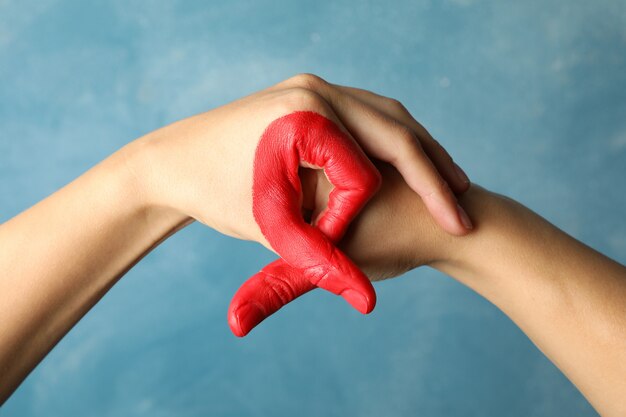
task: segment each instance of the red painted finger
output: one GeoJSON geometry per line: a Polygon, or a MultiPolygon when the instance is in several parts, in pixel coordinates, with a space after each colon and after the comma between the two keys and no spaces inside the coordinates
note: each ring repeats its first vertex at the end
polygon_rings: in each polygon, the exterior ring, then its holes
{"type": "MultiPolygon", "coordinates": [[[[328,209],[318,218],[318,228],[332,242],[338,242],[351,221],[366,202],[377,189],[379,184],[379,177],[378,173],[360,151],[332,122],[315,113],[299,112],[304,114],[288,115],[309,138],[300,137],[301,141],[297,146],[299,152],[304,150],[302,160],[312,165],[324,167],[330,181],[337,185],[329,197],[328,209]],[[331,147],[334,152],[330,157],[319,154],[318,143],[331,147]],[[303,117],[316,123],[314,127],[311,123],[303,125],[303,117]],[[310,151],[318,151],[317,155],[309,156],[310,151]],[[317,138],[317,142],[308,139],[317,138]]],[[[240,337],[244,336],[263,320],[296,298],[315,288],[305,270],[290,265],[282,258],[268,265],[252,277],[238,290],[229,307],[228,316],[229,325],[234,334],[240,337]]],[[[299,177],[295,182],[292,175],[287,182],[291,183],[291,188],[300,193],[299,177]]],[[[297,173],[292,165],[286,172],[297,173]]],[[[375,293],[368,298],[375,301],[375,293]]],[[[300,218],[298,201],[297,207],[298,213],[296,217],[300,218]]],[[[265,134],[273,133],[268,129],[265,134]]]]}
{"type": "Polygon", "coordinates": [[[299,270],[290,266],[284,260],[280,259],[267,265],[259,272],[247,280],[239,289],[231,302],[228,312],[228,322],[233,333],[239,337],[245,336],[262,321],[296,298],[316,288],[299,270]]]}
{"type": "Polygon", "coordinates": [[[355,308],[364,313],[370,312],[375,304],[375,292],[369,280],[348,257],[335,247],[332,241],[339,239],[349,223],[372,195],[376,192],[380,184],[380,175],[359,147],[332,121],[314,112],[301,111],[289,114],[272,122],[263,134],[257,148],[254,163],[253,196],[253,215],[262,232],[275,251],[291,266],[295,268],[313,284],[342,296],[355,308]],[[328,208],[319,220],[317,228],[306,223],[301,216],[301,188],[298,170],[301,162],[324,169],[328,178],[335,188],[329,196],[328,208]]]}

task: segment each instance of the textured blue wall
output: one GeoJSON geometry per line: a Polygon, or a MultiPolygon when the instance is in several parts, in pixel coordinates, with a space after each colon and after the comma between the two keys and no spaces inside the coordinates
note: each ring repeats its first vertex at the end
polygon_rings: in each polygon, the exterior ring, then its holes
{"type": "MultiPolygon", "coordinates": [[[[0,0],[0,221],[4,221],[60,187],[133,138],[182,117],[220,105],[299,72],[314,72],[332,81],[366,88],[400,99],[456,157],[475,181],[523,202],[575,236],[620,261],[626,263],[626,2],[613,0],[480,1],[476,0],[366,2],[344,1],[258,1],[206,2],[162,1],[0,0]]],[[[414,416],[587,416],[595,414],[578,392],[507,318],[486,301],[449,278],[427,269],[416,270],[399,279],[378,284],[379,304],[372,316],[362,317],[339,299],[319,291],[286,308],[243,341],[232,336],[226,324],[226,307],[239,284],[272,257],[258,245],[232,240],[195,224],[163,244],[136,267],[59,344],[0,411],[5,416],[138,416],[263,415],[286,416],[414,416]]]]}

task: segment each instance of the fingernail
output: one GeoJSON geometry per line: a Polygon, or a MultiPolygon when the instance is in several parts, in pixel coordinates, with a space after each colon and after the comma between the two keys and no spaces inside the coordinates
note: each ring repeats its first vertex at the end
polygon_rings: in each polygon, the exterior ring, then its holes
{"type": "Polygon", "coordinates": [[[352,289],[345,289],[341,294],[344,299],[351,305],[356,309],[363,314],[366,314],[370,312],[369,304],[366,297],[362,294],[352,289]]]}
{"type": "Polygon", "coordinates": [[[465,211],[461,206],[457,204],[457,211],[460,219],[465,228],[469,230],[473,229],[473,226],[469,218],[469,217],[465,211]]]}
{"type": "Polygon", "coordinates": [[[470,182],[468,177],[466,173],[464,172],[460,166],[455,163],[454,162],[454,167],[456,171],[458,177],[463,183],[467,183],[466,184],[470,182]]]}
{"type": "Polygon", "coordinates": [[[235,323],[231,323],[231,329],[236,336],[241,337],[246,335],[262,321],[266,318],[264,312],[252,303],[246,303],[239,307],[234,313],[235,323]]]}

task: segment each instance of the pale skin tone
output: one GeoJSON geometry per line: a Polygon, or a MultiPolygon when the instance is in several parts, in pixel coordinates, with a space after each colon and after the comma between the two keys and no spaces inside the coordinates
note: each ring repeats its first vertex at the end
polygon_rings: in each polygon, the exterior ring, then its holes
{"type": "MultiPolygon", "coordinates": [[[[340,246],[373,280],[396,276],[419,265],[429,265],[447,273],[484,296],[506,313],[582,392],[603,416],[625,415],[626,380],[626,268],[577,241],[516,202],[474,186],[457,198],[472,220],[474,228],[469,234],[456,207],[456,195],[468,188],[447,155],[397,102],[365,91],[328,84],[313,76],[301,76],[217,109],[173,124],[132,142],[54,194],[0,226],[0,343],[0,404],[4,401],[50,350],[123,274],[164,239],[195,220],[231,236],[252,240],[268,246],[253,219],[250,208],[251,169],[255,145],[265,125],[277,117],[295,110],[314,110],[343,126],[370,156],[395,164],[377,163],[383,176],[383,187],[354,222],[340,246]]],[[[303,170],[303,205],[316,214],[323,208],[331,186],[319,170],[303,170]]]]}

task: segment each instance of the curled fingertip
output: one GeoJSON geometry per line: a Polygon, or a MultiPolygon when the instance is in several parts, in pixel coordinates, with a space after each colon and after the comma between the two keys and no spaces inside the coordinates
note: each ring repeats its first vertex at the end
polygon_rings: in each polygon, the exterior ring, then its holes
{"type": "Polygon", "coordinates": [[[266,318],[265,314],[259,307],[252,303],[245,303],[229,313],[228,319],[230,328],[234,335],[238,337],[244,337],[255,327],[266,318]]]}
{"type": "Polygon", "coordinates": [[[462,194],[469,190],[471,185],[471,181],[465,172],[460,166],[453,162],[452,164],[453,166],[454,176],[449,182],[455,194],[462,194]]]}
{"type": "Polygon", "coordinates": [[[459,218],[462,224],[467,231],[471,230],[473,229],[473,225],[468,215],[464,209],[458,204],[457,205],[457,210],[459,218]]]}
{"type": "Polygon", "coordinates": [[[465,172],[458,164],[454,163],[453,163],[455,171],[461,183],[465,184],[469,184],[470,182],[469,178],[465,172]]]}
{"type": "Polygon", "coordinates": [[[368,314],[374,309],[376,302],[375,295],[373,298],[363,294],[353,289],[346,289],[340,294],[350,305],[363,314],[368,314]]]}

